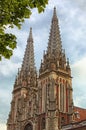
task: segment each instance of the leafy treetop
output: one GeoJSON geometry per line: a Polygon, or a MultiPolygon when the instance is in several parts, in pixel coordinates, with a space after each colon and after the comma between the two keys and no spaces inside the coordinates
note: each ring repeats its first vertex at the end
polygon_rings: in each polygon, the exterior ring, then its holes
{"type": "Polygon", "coordinates": [[[39,13],[41,13],[45,8],[48,3],[48,0],[0,0],[0,60],[1,60],[3,56],[4,57],[8,59],[12,56],[13,53],[13,49],[16,48],[16,37],[15,35],[6,33],[5,30],[7,25],[12,28],[15,26],[19,28],[20,30],[22,23],[22,21],[23,23],[25,18],[30,18],[31,12],[31,11],[33,8],[37,8],[39,13]]]}

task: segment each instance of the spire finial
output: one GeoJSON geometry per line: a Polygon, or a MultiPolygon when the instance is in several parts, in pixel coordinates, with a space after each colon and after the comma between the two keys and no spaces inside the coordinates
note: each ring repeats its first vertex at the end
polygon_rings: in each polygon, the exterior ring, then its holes
{"type": "Polygon", "coordinates": [[[56,14],[56,7],[54,7],[54,14],[56,14]]]}
{"type": "Polygon", "coordinates": [[[56,19],[57,20],[56,8],[55,6],[54,8],[53,15],[53,19],[51,20],[55,20],[56,19]]]}
{"type": "Polygon", "coordinates": [[[32,27],[30,27],[30,34],[32,34],[32,27]]]}
{"type": "Polygon", "coordinates": [[[33,40],[32,33],[32,27],[30,27],[30,31],[29,36],[27,40],[27,41],[32,40],[33,40]]]}

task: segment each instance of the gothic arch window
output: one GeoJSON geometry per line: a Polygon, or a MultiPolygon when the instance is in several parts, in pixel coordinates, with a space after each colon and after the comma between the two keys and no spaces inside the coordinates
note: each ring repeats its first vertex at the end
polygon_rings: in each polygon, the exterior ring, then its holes
{"type": "Polygon", "coordinates": [[[45,118],[42,118],[41,127],[42,125],[42,130],[45,130],[45,118]]]}
{"type": "Polygon", "coordinates": [[[25,126],[24,130],[33,130],[33,127],[31,123],[29,123],[25,126]]]}

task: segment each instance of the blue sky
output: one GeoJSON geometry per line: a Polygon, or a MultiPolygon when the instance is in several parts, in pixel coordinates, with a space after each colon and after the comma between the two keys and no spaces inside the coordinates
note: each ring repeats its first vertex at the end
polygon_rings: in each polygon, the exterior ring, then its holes
{"type": "Polygon", "coordinates": [[[29,34],[29,30],[31,26],[32,28],[34,41],[35,61],[37,68],[39,68],[43,53],[43,50],[46,50],[49,37],[52,15],[53,11],[53,7],[56,6],[58,19],[59,19],[60,33],[61,35],[62,45],[66,52],[66,56],[69,58],[72,71],[72,77],[73,77],[72,81],[73,91],[74,105],[76,105],[80,107],[86,108],[86,58],[86,0],[49,0],[49,3],[46,8],[44,13],[38,14],[37,10],[35,9],[32,10],[32,14],[30,18],[31,19],[26,19],[22,26],[21,30],[16,29],[18,28],[11,29],[7,29],[7,32],[11,32],[15,34],[17,37],[17,47],[14,51],[14,53],[10,60],[3,59],[0,63],[0,102],[1,100],[0,107],[0,130],[6,130],[6,123],[7,119],[10,109],[10,103],[12,98],[12,94],[13,86],[15,80],[15,76],[17,75],[18,68],[21,66],[26,44],[27,44],[27,39],[29,34]]]}

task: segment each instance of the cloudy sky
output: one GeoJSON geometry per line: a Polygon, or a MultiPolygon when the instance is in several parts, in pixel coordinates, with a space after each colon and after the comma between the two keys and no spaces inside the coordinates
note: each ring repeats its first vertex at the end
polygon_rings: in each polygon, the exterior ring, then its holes
{"type": "Polygon", "coordinates": [[[0,130],[6,130],[6,123],[7,119],[10,109],[10,103],[12,98],[12,94],[11,93],[13,89],[13,86],[18,69],[21,65],[26,45],[30,27],[32,27],[33,31],[34,45],[35,57],[35,61],[37,68],[39,68],[43,53],[43,50],[46,50],[48,41],[51,23],[51,20],[53,11],[53,7],[56,6],[57,10],[58,19],[59,19],[60,32],[62,41],[62,45],[66,52],[67,57],[70,59],[71,69],[72,69],[73,85],[73,91],[74,105],[76,105],[80,107],[86,108],[86,66],[86,17],[86,0],[49,0],[49,4],[46,8],[44,13],[38,14],[37,10],[35,9],[31,12],[33,12],[30,19],[26,19],[22,26],[22,27],[21,31],[16,28],[12,29],[7,29],[7,32],[11,32],[15,34],[17,37],[17,47],[14,51],[14,53],[10,60],[3,59],[0,63],[0,130]]]}

